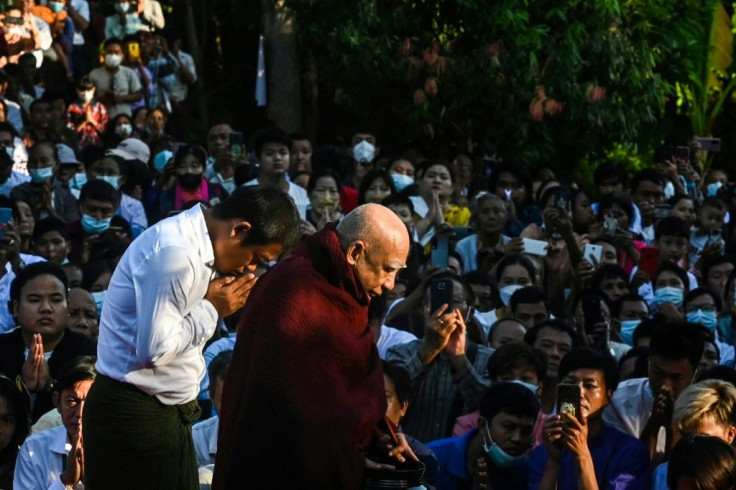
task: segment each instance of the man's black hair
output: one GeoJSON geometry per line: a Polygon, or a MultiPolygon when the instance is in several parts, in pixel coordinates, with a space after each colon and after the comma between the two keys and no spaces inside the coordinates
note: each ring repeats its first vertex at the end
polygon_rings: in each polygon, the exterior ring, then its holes
{"type": "Polygon", "coordinates": [[[233,350],[225,350],[220,352],[213,358],[208,367],[208,373],[210,386],[214,386],[218,378],[224,380],[231,362],[233,354],[233,350]]]}
{"type": "Polygon", "coordinates": [[[706,282],[711,269],[718,266],[727,263],[736,266],[736,260],[733,256],[729,255],[722,255],[718,255],[712,256],[705,260],[701,268],[701,275],[704,281],[706,282]]]}
{"type": "Polygon", "coordinates": [[[636,192],[640,183],[645,181],[654,183],[657,185],[664,187],[665,183],[663,178],[655,169],[651,168],[647,168],[642,170],[635,174],[631,182],[631,188],[632,192],[636,192]]]}
{"type": "Polygon", "coordinates": [[[251,227],[248,231],[246,243],[250,245],[259,245],[282,244],[285,250],[290,249],[296,242],[299,236],[298,227],[300,220],[299,213],[291,197],[279,189],[259,186],[246,186],[237,188],[230,197],[222,201],[211,208],[214,217],[221,220],[237,219],[250,223],[251,227]]]}
{"type": "Polygon", "coordinates": [[[509,306],[513,317],[517,309],[520,304],[530,304],[543,303],[547,311],[549,311],[549,307],[548,298],[543,289],[535,286],[526,286],[515,291],[511,296],[509,306]]]}
{"type": "Polygon", "coordinates": [[[482,286],[487,287],[491,287],[492,290],[495,289],[495,284],[491,277],[487,272],[478,270],[474,270],[463,273],[463,277],[469,284],[473,285],[473,284],[482,286]]]}
{"type": "Polygon", "coordinates": [[[706,287],[699,287],[689,291],[684,297],[683,308],[687,307],[688,304],[696,298],[703,295],[708,295],[713,299],[717,313],[722,310],[722,302],[720,296],[715,293],[706,287]]]}
{"type": "Polygon", "coordinates": [[[260,160],[261,154],[265,145],[268,143],[276,143],[284,145],[290,152],[292,141],[286,132],[278,128],[270,128],[263,131],[256,136],[254,143],[254,149],[256,157],[260,160]]]}
{"type": "Polygon", "coordinates": [[[727,209],[726,205],[723,200],[715,196],[707,196],[703,201],[700,207],[701,211],[705,206],[711,207],[719,211],[726,211],[727,209]]]}
{"type": "Polygon", "coordinates": [[[525,204],[531,203],[533,198],[532,193],[532,189],[531,178],[525,167],[521,162],[513,161],[508,161],[496,166],[493,170],[489,180],[488,187],[490,192],[495,193],[500,175],[504,173],[509,173],[513,175],[525,189],[525,204]]]}
{"type": "MultiPolygon", "coordinates": [[[[689,290],[690,282],[686,272],[676,264],[672,262],[668,261],[663,261],[659,266],[657,272],[657,278],[663,271],[668,271],[674,273],[681,281],[684,287],[684,291],[683,295],[687,294],[689,290]]],[[[652,278],[653,280],[653,284],[656,284],[656,279],[652,278]]]]}
{"type": "Polygon", "coordinates": [[[80,192],[79,201],[81,203],[90,199],[112,203],[115,208],[117,208],[120,198],[120,194],[112,185],[105,181],[98,179],[94,179],[85,183],[80,192]]]}
{"type": "Polygon", "coordinates": [[[40,220],[35,224],[32,237],[32,242],[38,242],[43,234],[51,232],[58,232],[65,241],[69,241],[69,231],[67,223],[60,219],[52,216],[49,216],[40,220]]]}
{"type": "Polygon", "coordinates": [[[480,416],[486,420],[487,424],[491,424],[494,417],[502,412],[514,416],[518,416],[536,420],[540,407],[537,397],[529,389],[519,384],[510,382],[494,383],[482,396],[479,407],[480,416]]]}
{"type": "Polygon", "coordinates": [[[612,278],[618,278],[623,280],[628,287],[629,279],[627,273],[622,267],[612,264],[602,264],[595,272],[591,279],[591,285],[597,289],[599,289],[602,281],[612,278]]]}
{"type": "Polygon", "coordinates": [[[594,174],[594,183],[596,187],[600,186],[603,181],[609,180],[615,178],[625,187],[628,181],[628,176],[625,168],[622,164],[611,161],[605,161],[596,167],[594,174]]]}
{"type": "Polygon", "coordinates": [[[660,314],[656,314],[654,317],[650,318],[644,320],[637,326],[632,335],[632,341],[634,346],[637,346],[640,340],[644,338],[648,338],[651,340],[652,333],[656,326],[668,320],[660,314]]]}
{"type": "Polygon", "coordinates": [[[538,325],[533,326],[532,328],[528,329],[524,337],[524,342],[531,346],[533,346],[540,331],[545,328],[549,328],[561,332],[568,334],[571,338],[573,348],[577,346],[579,336],[573,327],[566,321],[559,319],[548,319],[538,325]]]}
{"type": "Polygon", "coordinates": [[[559,377],[562,381],[570,372],[580,369],[588,369],[603,371],[607,390],[613,391],[617,388],[619,380],[619,375],[616,361],[610,354],[598,351],[589,347],[580,347],[572,350],[564,357],[560,363],[559,370],[559,377]]]}
{"type": "Polygon", "coordinates": [[[80,285],[81,288],[91,292],[91,288],[95,281],[102,275],[106,273],[112,274],[113,268],[106,260],[96,259],[88,262],[82,269],[83,276],[80,285]]]}
{"type": "Polygon", "coordinates": [[[109,46],[113,44],[116,44],[122,47],[124,46],[124,43],[122,39],[115,37],[111,37],[107,39],[106,39],[103,44],[103,49],[105,49],[109,46]]]}
{"type": "Polygon", "coordinates": [[[686,223],[681,219],[675,216],[670,216],[660,220],[655,227],[655,240],[658,241],[665,236],[672,236],[686,238],[689,243],[690,237],[690,229],[686,223]]]}
{"type": "Polygon", "coordinates": [[[693,323],[678,321],[680,322],[669,322],[657,325],[653,330],[650,345],[650,353],[651,357],[657,356],[673,360],[677,360],[686,359],[694,369],[696,369],[702,357],[704,348],[704,339],[698,325],[693,323]]]}
{"type": "Polygon", "coordinates": [[[532,347],[524,342],[519,341],[507,343],[495,350],[488,360],[487,365],[488,374],[492,382],[498,379],[501,375],[519,367],[528,366],[532,368],[535,372],[539,381],[544,380],[547,369],[547,357],[545,353],[532,347]]]}
{"type": "Polygon", "coordinates": [[[649,312],[649,305],[643,297],[637,293],[631,293],[631,292],[623,295],[619,298],[611,303],[610,308],[611,318],[615,318],[618,319],[620,315],[622,307],[624,302],[641,302],[645,304],[648,312],[649,312]]]}
{"type": "Polygon", "coordinates": [[[42,275],[50,275],[55,277],[63,284],[64,294],[67,295],[68,285],[67,277],[60,265],[49,262],[35,262],[18,271],[10,286],[10,303],[20,300],[21,289],[30,281],[42,275]]]}
{"type": "Polygon", "coordinates": [[[5,131],[10,133],[13,137],[17,137],[19,136],[17,131],[13,125],[9,122],[7,121],[4,121],[0,122],[0,131],[5,131]]]}
{"type": "Polygon", "coordinates": [[[624,353],[618,362],[619,372],[620,373],[621,368],[625,362],[631,359],[635,359],[634,371],[628,379],[637,378],[643,378],[648,376],[648,363],[650,351],[648,346],[640,346],[631,349],[624,353]]]}
{"type": "Polygon", "coordinates": [[[623,193],[610,193],[602,196],[598,206],[598,217],[603,218],[608,211],[612,209],[614,204],[617,204],[627,216],[630,224],[634,221],[634,206],[630,197],[623,193]]]}
{"type": "Polygon", "coordinates": [[[396,395],[400,405],[404,405],[404,403],[408,402],[411,390],[411,381],[407,372],[401,367],[395,364],[382,360],[382,366],[384,375],[385,375],[393,381],[396,393],[396,395]]]}
{"type": "Polygon", "coordinates": [[[401,193],[394,193],[396,194],[391,194],[384,199],[381,204],[386,207],[393,206],[398,206],[402,205],[407,206],[413,216],[414,212],[414,207],[412,202],[410,198],[401,193]]]}
{"type": "Polygon", "coordinates": [[[51,102],[49,99],[41,97],[32,101],[29,107],[29,113],[33,113],[35,108],[38,106],[43,104],[51,106],[51,102]]]}
{"type": "Polygon", "coordinates": [[[97,374],[95,368],[96,356],[82,356],[76,358],[68,364],[61,374],[54,387],[54,391],[60,394],[65,390],[73,388],[79,382],[95,379],[97,374]]]}

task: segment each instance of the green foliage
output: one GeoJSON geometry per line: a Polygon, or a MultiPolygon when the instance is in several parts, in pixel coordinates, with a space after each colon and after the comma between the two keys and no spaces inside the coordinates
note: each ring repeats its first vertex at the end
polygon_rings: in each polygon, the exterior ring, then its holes
{"type": "Polygon", "coordinates": [[[352,120],[367,121],[385,130],[394,143],[419,142],[433,153],[479,150],[529,162],[570,168],[571,163],[595,161],[616,148],[653,145],[651,128],[661,115],[668,97],[674,97],[675,83],[686,81],[693,68],[686,63],[706,48],[690,41],[704,38],[714,1],[710,0],[356,0],[347,3],[340,0],[286,0],[299,15],[301,48],[316,65],[320,92],[340,108],[333,113],[347,114],[352,120]]]}

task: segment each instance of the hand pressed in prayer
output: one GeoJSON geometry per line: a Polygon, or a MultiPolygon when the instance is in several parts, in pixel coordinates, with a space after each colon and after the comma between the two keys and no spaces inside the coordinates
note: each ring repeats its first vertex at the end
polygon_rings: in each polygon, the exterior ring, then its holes
{"type": "Polygon", "coordinates": [[[214,306],[220,317],[227,317],[242,307],[245,303],[250,293],[258,278],[255,274],[249,273],[239,277],[227,276],[215,279],[209,283],[208,289],[204,299],[208,300],[214,306]]]}
{"type": "Polygon", "coordinates": [[[45,359],[42,338],[41,334],[34,334],[29,350],[29,354],[22,367],[21,374],[23,382],[30,392],[36,392],[45,386],[50,377],[48,364],[45,359]]]}

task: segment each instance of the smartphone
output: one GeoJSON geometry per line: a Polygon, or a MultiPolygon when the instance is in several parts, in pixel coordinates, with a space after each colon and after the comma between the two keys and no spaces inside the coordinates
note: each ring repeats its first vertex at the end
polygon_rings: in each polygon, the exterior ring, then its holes
{"type": "Polygon", "coordinates": [[[522,238],[524,247],[524,253],[532,255],[541,256],[547,256],[548,242],[545,241],[526,238],[522,238]]]}
{"type": "Polygon", "coordinates": [[[441,269],[445,269],[448,268],[449,262],[449,238],[445,236],[440,237],[435,237],[432,242],[431,257],[431,264],[441,269]]]}
{"type": "Polygon", "coordinates": [[[679,146],[675,148],[675,150],[674,157],[679,160],[685,161],[688,162],[690,161],[690,151],[689,147],[685,146],[679,146]]]}
{"type": "Polygon", "coordinates": [[[0,237],[4,237],[6,234],[6,226],[12,219],[12,209],[10,208],[0,207],[0,237]]]}
{"type": "Polygon", "coordinates": [[[582,306],[584,319],[584,325],[586,333],[592,334],[594,325],[605,322],[602,311],[600,299],[596,297],[585,297],[582,302],[582,306]]]}
{"type": "Polygon", "coordinates": [[[577,418],[582,424],[581,403],[581,390],[579,384],[559,383],[557,389],[557,414],[560,415],[568,413],[577,418]]]}
{"type": "Polygon", "coordinates": [[[447,304],[449,309],[451,309],[453,304],[453,283],[451,279],[433,279],[430,284],[430,312],[433,313],[439,309],[442,305],[447,304]]]}
{"type": "Polygon", "coordinates": [[[657,248],[651,247],[643,247],[640,252],[640,258],[639,269],[646,273],[649,277],[651,281],[656,278],[659,262],[659,257],[658,259],[659,252],[657,248]]]}
{"type": "Polygon", "coordinates": [[[584,248],[583,254],[583,258],[595,267],[601,264],[602,254],[603,245],[586,244],[584,248]]]}
{"type": "Polygon", "coordinates": [[[603,230],[604,235],[609,236],[615,236],[616,232],[618,228],[618,219],[611,217],[604,217],[603,230]]]}
{"type": "Polygon", "coordinates": [[[15,25],[22,26],[24,23],[24,19],[21,17],[10,16],[6,16],[4,19],[4,23],[11,25],[15,25]]]}
{"type": "Polygon", "coordinates": [[[139,59],[140,57],[140,46],[138,42],[131,42],[127,44],[128,48],[128,54],[130,59],[135,61],[139,59]]]}
{"type": "Polygon", "coordinates": [[[117,238],[117,234],[123,234],[125,230],[121,227],[115,226],[110,226],[106,231],[104,234],[111,237],[112,238],[117,238]]]}
{"type": "Polygon", "coordinates": [[[566,211],[568,210],[570,200],[570,196],[568,191],[564,190],[557,190],[554,195],[554,206],[566,211]]]}
{"type": "Polygon", "coordinates": [[[672,209],[671,205],[667,204],[655,204],[655,219],[659,219],[666,218],[671,216],[672,209]]]}
{"type": "Polygon", "coordinates": [[[721,138],[715,138],[701,137],[695,136],[694,141],[698,143],[701,149],[710,152],[720,152],[721,148],[721,138]]]}
{"type": "Polygon", "coordinates": [[[235,156],[239,158],[242,154],[243,136],[243,132],[231,132],[229,136],[229,140],[230,152],[235,156]]]}

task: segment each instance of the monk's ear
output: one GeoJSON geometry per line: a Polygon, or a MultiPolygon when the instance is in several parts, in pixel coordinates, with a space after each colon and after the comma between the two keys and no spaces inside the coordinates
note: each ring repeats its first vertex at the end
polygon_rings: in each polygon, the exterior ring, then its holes
{"type": "Polygon", "coordinates": [[[350,266],[355,266],[365,253],[365,243],[361,240],[356,240],[349,245],[346,252],[346,257],[347,261],[350,266]]]}

